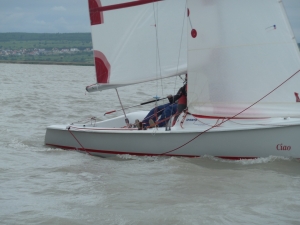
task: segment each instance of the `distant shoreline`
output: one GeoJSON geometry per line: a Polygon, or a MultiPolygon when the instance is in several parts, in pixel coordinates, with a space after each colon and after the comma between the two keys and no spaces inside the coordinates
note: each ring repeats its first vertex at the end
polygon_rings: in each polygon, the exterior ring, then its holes
{"type": "MultiPolygon", "coordinates": [[[[0,63],[17,64],[26,64],[49,65],[62,65],[85,66],[94,66],[94,61],[92,41],[91,33],[25,33],[19,32],[1,33],[0,31],[0,63]]],[[[300,43],[297,44],[300,50],[300,43]]]]}
{"type": "Polygon", "coordinates": [[[0,33],[0,63],[36,64],[55,65],[74,65],[93,66],[94,62],[92,47],[91,33],[63,33],[65,34],[56,33],[0,33]]]}
{"type": "Polygon", "coordinates": [[[74,63],[70,62],[56,62],[34,61],[10,61],[0,60],[0,63],[13,64],[30,64],[47,65],[65,65],[82,66],[94,66],[94,64],[88,63],[82,63],[78,62],[74,63]]]}

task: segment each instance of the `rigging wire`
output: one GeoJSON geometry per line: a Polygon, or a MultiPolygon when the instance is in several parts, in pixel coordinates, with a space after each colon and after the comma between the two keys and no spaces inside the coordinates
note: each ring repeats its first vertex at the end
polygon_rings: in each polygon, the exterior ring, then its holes
{"type": "MultiPolygon", "coordinates": [[[[154,24],[156,35],[156,64],[157,78],[158,78],[158,73],[160,77],[159,78],[162,78],[161,63],[159,47],[158,32],[159,13],[158,12],[158,3],[153,3],[153,11],[155,26],[154,24]],[[156,9],[155,7],[156,5],[156,9]]],[[[180,38],[179,49],[177,63],[176,68],[176,72],[178,73],[180,58],[181,54],[182,44],[184,29],[185,19],[187,11],[187,1],[185,1],[185,5],[184,9],[182,26],[180,38]]],[[[177,76],[176,76],[174,85],[173,94],[177,93],[176,92],[177,82],[177,76]]],[[[163,83],[162,79],[160,79],[161,85],[161,92],[164,97],[163,83]]],[[[158,79],[156,81],[156,98],[158,95],[158,79]]],[[[157,101],[155,104],[155,107],[157,107],[157,101]]]]}
{"type": "MultiPolygon", "coordinates": [[[[178,73],[179,62],[180,60],[182,44],[183,35],[184,31],[185,19],[187,15],[187,1],[185,1],[185,4],[183,16],[183,20],[181,33],[179,47],[178,57],[177,61],[177,65],[176,72],[178,73]]],[[[176,75],[175,81],[173,93],[175,94],[176,93],[177,85],[177,77],[176,75]]],[[[184,81],[186,81],[181,77],[180,75],[180,79],[184,81]]],[[[168,129],[169,131],[171,128],[169,125],[168,129]]],[[[168,124],[170,125],[172,124],[168,124]]],[[[173,111],[173,108],[172,109],[173,111]]],[[[170,121],[171,123],[171,120],[170,121]]]]}
{"type": "MultiPolygon", "coordinates": [[[[156,71],[157,77],[162,78],[161,72],[161,62],[159,49],[158,32],[158,28],[157,30],[158,24],[158,3],[153,3],[153,11],[155,32],[156,44],[156,71]]],[[[159,79],[157,79],[156,80],[156,98],[158,95],[158,85],[159,79]]],[[[161,91],[162,95],[164,95],[163,90],[163,86],[162,79],[161,79],[160,78],[161,85],[161,91]]],[[[157,102],[156,101],[155,106],[157,106],[157,102]]]]}
{"type": "Polygon", "coordinates": [[[121,107],[123,111],[125,119],[125,123],[127,124],[127,127],[130,127],[129,121],[126,115],[123,105],[119,96],[119,94],[117,88],[115,89],[120,103],[121,105],[121,107]]]}
{"type": "MultiPolygon", "coordinates": [[[[158,3],[156,2],[157,3],[153,3],[153,10],[154,20],[155,26],[154,24],[156,35],[155,33],[156,37],[156,64],[157,78],[162,78],[161,63],[161,58],[159,49],[159,45],[158,30],[159,20],[158,3]]],[[[181,55],[182,44],[184,29],[185,20],[187,8],[187,1],[185,1],[185,6],[183,16],[183,20],[181,34],[180,39],[178,56],[176,68],[176,72],[178,73],[180,57],[181,55]]],[[[162,79],[157,79],[156,80],[156,95],[157,97],[158,87],[158,80],[160,80],[161,84],[161,87],[162,95],[164,95],[163,83],[162,79]]],[[[177,76],[176,75],[175,82],[173,93],[176,93],[177,80],[177,76]]]]}
{"type": "MultiPolygon", "coordinates": [[[[183,15],[183,21],[181,35],[179,47],[179,51],[177,63],[177,67],[176,71],[178,74],[178,70],[180,58],[182,45],[182,41],[184,29],[185,19],[187,15],[186,16],[187,10],[187,0],[185,3],[185,7],[183,15]]],[[[177,75],[175,81],[174,89],[173,93],[176,93],[177,79],[177,75]]],[[[185,80],[181,78],[183,77],[180,76],[181,80],[183,80],[185,80]]]]}

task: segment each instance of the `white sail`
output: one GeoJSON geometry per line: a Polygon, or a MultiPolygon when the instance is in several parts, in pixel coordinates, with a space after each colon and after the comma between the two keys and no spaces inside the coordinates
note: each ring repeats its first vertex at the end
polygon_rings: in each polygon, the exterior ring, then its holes
{"type": "Polygon", "coordinates": [[[188,103],[189,111],[194,114],[215,117],[232,117],[232,116],[253,118],[282,116],[287,117],[300,116],[300,103],[296,101],[295,92],[300,92],[300,73],[296,73],[300,70],[300,55],[296,42],[281,1],[275,0],[188,0],[188,6],[190,13],[188,26],[188,72],[189,76],[188,87],[188,103]],[[253,104],[252,108],[244,110],[253,104]],[[261,99],[258,103],[254,103],[261,99]]]}
{"type": "Polygon", "coordinates": [[[126,2],[126,0],[89,0],[89,6],[92,29],[93,48],[94,52],[97,83],[86,88],[89,92],[111,88],[158,79],[185,73],[187,69],[187,48],[186,25],[186,0],[143,0],[126,2]]]}

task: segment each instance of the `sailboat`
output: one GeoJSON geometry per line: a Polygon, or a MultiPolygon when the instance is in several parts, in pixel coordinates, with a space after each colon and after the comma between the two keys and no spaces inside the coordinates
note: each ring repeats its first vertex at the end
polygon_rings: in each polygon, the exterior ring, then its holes
{"type": "Polygon", "coordinates": [[[128,126],[128,121],[142,120],[148,112],[142,111],[128,113],[124,111],[124,115],[98,122],[52,125],[46,128],[45,145],[89,153],[96,156],[107,157],[117,155],[200,157],[206,155],[229,159],[248,159],[272,156],[300,158],[300,108],[298,92],[300,91],[300,57],[299,50],[282,2],[277,0],[133,0],[128,2],[124,0],[88,0],[97,82],[86,87],[87,92],[103,91],[112,88],[117,89],[123,86],[175,76],[188,73],[187,110],[180,114],[176,120],[172,118],[169,127],[155,127],[143,130],[128,126]]]}

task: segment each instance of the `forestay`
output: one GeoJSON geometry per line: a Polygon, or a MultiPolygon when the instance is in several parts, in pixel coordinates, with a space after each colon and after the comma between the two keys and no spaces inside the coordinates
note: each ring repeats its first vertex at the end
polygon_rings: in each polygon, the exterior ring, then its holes
{"type": "Polygon", "coordinates": [[[189,76],[188,87],[188,103],[189,111],[194,114],[215,117],[231,117],[239,114],[237,117],[251,118],[264,117],[287,117],[300,116],[300,103],[296,103],[294,92],[300,92],[300,73],[298,73],[285,83],[283,83],[300,69],[300,63],[299,50],[281,1],[275,0],[249,0],[245,1],[237,0],[188,0],[189,15],[188,42],[188,72],[189,76]],[[263,99],[245,112],[238,114],[261,98],[263,99]],[[280,85],[279,89],[273,90],[280,85]]]}
{"type": "Polygon", "coordinates": [[[90,20],[91,18],[93,48],[94,52],[97,83],[86,88],[89,92],[111,88],[173,76],[180,74],[186,73],[187,67],[187,48],[186,25],[186,0],[143,0],[126,2],[126,0],[89,0],[90,20]]]}

